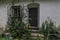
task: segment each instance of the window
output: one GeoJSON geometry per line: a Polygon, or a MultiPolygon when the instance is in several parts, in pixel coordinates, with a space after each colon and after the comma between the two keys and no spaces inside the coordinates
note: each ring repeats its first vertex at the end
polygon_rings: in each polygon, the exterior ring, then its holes
{"type": "Polygon", "coordinates": [[[13,20],[21,20],[21,15],[20,10],[20,6],[12,6],[12,12],[13,20]]]}
{"type": "Polygon", "coordinates": [[[12,6],[13,14],[15,16],[20,16],[20,6],[12,6]]]}

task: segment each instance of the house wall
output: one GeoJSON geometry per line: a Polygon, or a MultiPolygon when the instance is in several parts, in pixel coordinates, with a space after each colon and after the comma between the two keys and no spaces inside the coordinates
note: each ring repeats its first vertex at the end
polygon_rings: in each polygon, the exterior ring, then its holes
{"type": "MultiPolygon", "coordinates": [[[[39,21],[38,25],[41,26],[42,22],[44,21],[49,17],[51,17],[49,18],[53,20],[53,21],[57,26],[60,25],[60,1],[40,1],[38,2],[39,1],[34,2],[40,4],[39,9],[39,21]]],[[[22,2],[24,3],[19,3],[15,5],[21,4],[23,7],[23,5],[26,6],[31,3],[33,2],[22,2]]]]}
{"type": "MultiPolygon", "coordinates": [[[[39,24],[38,22],[39,26],[41,25],[43,21],[47,19],[47,17],[50,17],[55,23],[56,21],[57,26],[58,25],[60,24],[60,1],[40,1],[38,2],[39,1],[34,2],[40,4],[39,9],[39,24]]],[[[5,27],[7,21],[7,17],[9,16],[7,16],[9,8],[10,8],[11,4],[4,4],[0,5],[0,24],[2,28],[2,26],[5,27]]],[[[26,6],[23,8],[28,10],[27,7],[27,5],[33,2],[21,2],[19,3],[14,4],[16,5],[20,5],[23,6],[21,7],[26,6]]],[[[24,11],[26,14],[27,16],[28,13],[28,11],[27,13],[25,9],[24,11]]],[[[25,19],[24,21],[26,22],[26,20],[28,17],[26,18],[22,18],[25,19]]]]}
{"type": "Polygon", "coordinates": [[[0,29],[1,27],[5,28],[6,23],[7,19],[7,5],[6,4],[2,5],[0,3],[0,29]]]}

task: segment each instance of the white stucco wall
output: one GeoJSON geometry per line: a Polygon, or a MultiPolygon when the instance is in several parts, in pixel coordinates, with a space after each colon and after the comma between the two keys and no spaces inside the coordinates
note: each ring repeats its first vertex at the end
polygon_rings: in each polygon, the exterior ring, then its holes
{"type": "MultiPolygon", "coordinates": [[[[60,25],[60,1],[42,1],[38,2],[35,2],[40,4],[40,11],[39,9],[40,13],[39,16],[40,14],[39,21],[39,25],[45,20],[46,20],[48,16],[55,22],[56,22],[57,25],[60,25]]],[[[4,5],[0,5],[0,24],[1,26],[0,27],[5,27],[7,19],[7,14],[8,10],[7,9],[8,5],[6,4],[2,4],[4,5]]],[[[20,3],[15,4],[17,5],[21,5],[24,6],[22,5],[26,6],[30,3],[32,2],[22,2],[20,3]]]]}
{"type": "MultiPolygon", "coordinates": [[[[39,10],[40,8],[39,13],[40,13],[39,16],[40,14],[39,21],[39,27],[42,23],[42,22],[46,20],[48,16],[49,17],[51,17],[49,18],[53,20],[53,22],[55,22],[57,26],[60,25],[60,1],[39,1],[41,2],[36,2],[34,3],[39,3],[40,5],[40,6],[39,10]]],[[[26,6],[32,2],[23,2],[25,3],[20,3],[21,5],[25,5],[26,6]]]]}
{"type": "Polygon", "coordinates": [[[4,5],[0,5],[0,27],[4,27],[4,29],[6,24],[7,18],[7,5],[5,3],[4,5]]]}
{"type": "Polygon", "coordinates": [[[46,20],[48,16],[55,22],[56,22],[57,27],[59,24],[60,26],[60,1],[58,2],[59,1],[50,2],[46,1],[48,2],[40,2],[40,23],[41,23],[45,20],[46,20]]]}

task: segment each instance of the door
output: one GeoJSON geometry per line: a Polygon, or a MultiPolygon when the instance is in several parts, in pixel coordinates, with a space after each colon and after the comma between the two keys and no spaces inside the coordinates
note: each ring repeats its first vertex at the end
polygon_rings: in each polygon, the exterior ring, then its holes
{"type": "Polygon", "coordinates": [[[29,8],[29,24],[32,26],[37,27],[38,25],[38,8],[29,8]]]}

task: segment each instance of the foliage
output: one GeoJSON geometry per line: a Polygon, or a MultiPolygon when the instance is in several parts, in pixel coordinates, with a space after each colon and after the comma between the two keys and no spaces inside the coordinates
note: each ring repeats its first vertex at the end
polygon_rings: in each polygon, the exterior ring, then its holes
{"type": "MultiPolygon", "coordinates": [[[[19,40],[23,38],[24,40],[26,39],[26,40],[29,40],[31,35],[28,29],[28,26],[26,26],[26,24],[24,22],[22,22],[22,17],[23,17],[23,15],[22,16],[14,16],[14,15],[11,16],[11,15],[8,16],[7,27],[6,27],[6,31],[9,32],[13,38],[18,38],[19,40]],[[25,36],[25,37],[24,37],[25,36]]],[[[23,14],[23,13],[22,13],[23,14]]]]}
{"type": "Polygon", "coordinates": [[[42,23],[42,32],[44,36],[44,40],[48,40],[50,32],[52,32],[56,31],[55,28],[54,21],[53,23],[51,19],[47,20],[46,21],[42,23]]]}
{"type": "Polygon", "coordinates": [[[60,25],[59,25],[56,30],[60,35],[60,25]]]}

